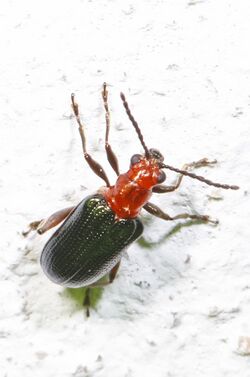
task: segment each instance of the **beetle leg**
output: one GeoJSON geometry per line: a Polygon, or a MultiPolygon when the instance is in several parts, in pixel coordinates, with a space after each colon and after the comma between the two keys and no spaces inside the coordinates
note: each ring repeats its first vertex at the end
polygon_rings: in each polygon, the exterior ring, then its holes
{"type": "Polygon", "coordinates": [[[22,232],[23,236],[27,236],[32,230],[37,231],[37,233],[42,234],[54,227],[60,223],[73,211],[75,207],[73,206],[74,207],[69,207],[58,211],[53,214],[46,219],[45,219],[38,221],[31,222],[27,231],[22,232]]]}
{"type": "Polygon", "coordinates": [[[116,276],[120,265],[120,260],[111,270],[107,275],[106,274],[108,280],[103,280],[103,278],[102,278],[96,282],[87,287],[86,290],[85,296],[83,301],[83,305],[86,309],[86,317],[89,317],[90,315],[91,299],[91,288],[97,288],[97,287],[101,288],[112,283],[114,280],[116,276]]]}
{"type": "Polygon", "coordinates": [[[79,109],[78,105],[75,101],[75,96],[73,93],[71,94],[72,108],[75,116],[79,127],[79,131],[82,143],[82,145],[84,157],[90,167],[94,172],[94,173],[106,182],[107,187],[111,187],[107,176],[102,166],[89,155],[86,148],[86,140],[84,132],[84,127],[80,119],[79,113],[79,109]]]}
{"type": "Polygon", "coordinates": [[[104,81],[102,95],[105,111],[106,128],[105,139],[105,148],[107,156],[107,158],[111,166],[117,175],[118,177],[119,175],[119,169],[118,160],[109,143],[108,138],[109,140],[110,122],[110,114],[108,104],[108,96],[107,85],[104,81]]]}
{"type": "Polygon", "coordinates": [[[218,224],[218,222],[219,221],[210,219],[210,217],[206,215],[200,215],[198,214],[194,215],[186,213],[178,214],[180,215],[171,216],[161,210],[159,207],[152,203],[149,202],[143,206],[144,209],[151,214],[164,220],[169,221],[180,219],[189,219],[198,220],[206,222],[210,222],[214,224],[218,224]]]}
{"type": "Polygon", "coordinates": [[[99,280],[95,282],[88,286],[90,288],[100,287],[100,288],[110,284],[113,282],[116,276],[121,262],[119,261],[110,271],[109,273],[99,280]]]}
{"type": "Polygon", "coordinates": [[[117,274],[118,270],[120,266],[121,261],[119,261],[111,270],[109,273],[109,283],[111,284],[114,280],[117,274]]]}
{"type": "Polygon", "coordinates": [[[86,290],[85,297],[84,295],[83,305],[86,310],[86,317],[88,318],[90,315],[90,308],[91,304],[90,295],[90,289],[92,288],[87,287],[86,290]]]}
{"type": "Polygon", "coordinates": [[[28,227],[27,231],[23,231],[22,234],[24,237],[28,236],[28,234],[32,231],[38,230],[37,229],[39,225],[43,220],[37,220],[39,221],[34,221],[29,224],[28,227]]]}
{"type": "MultiPolygon", "coordinates": [[[[164,185],[158,185],[156,186],[151,190],[155,193],[165,193],[174,191],[179,188],[183,178],[183,176],[181,173],[177,179],[175,184],[170,186],[164,185]]],[[[189,170],[206,166],[209,166],[214,164],[218,162],[215,160],[210,161],[206,158],[204,158],[198,161],[186,164],[182,167],[182,170],[189,170]]]]}

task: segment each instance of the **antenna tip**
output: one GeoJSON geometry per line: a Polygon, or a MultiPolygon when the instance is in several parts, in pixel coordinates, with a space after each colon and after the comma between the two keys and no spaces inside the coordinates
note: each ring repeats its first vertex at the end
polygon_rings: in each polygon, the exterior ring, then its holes
{"type": "Polygon", "coordinates": [[[120,96],[123,102],[124,100],[125,102],[125,96],[122,91],[120,94],[120,96]]]}
{"type": "Polygon", "coordinates": [[[71,93],[71,100],[73,107],[75,104],[75,94],[73,93],[71,93]]]}
{"type": "Polygon", "coordinates": [[[230,187],[232,190],[238,190],[240,187],[236,185],[234,185],[230,187]]]}

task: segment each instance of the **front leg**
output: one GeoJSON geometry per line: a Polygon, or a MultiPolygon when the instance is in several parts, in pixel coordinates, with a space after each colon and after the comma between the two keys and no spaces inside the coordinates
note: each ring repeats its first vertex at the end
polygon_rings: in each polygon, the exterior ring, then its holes
{"type": "MultiPolygon", "coordinates": [[[[158,185],[156,186],[151,190],[155,193],[165,193],[174,191],[179,188],[183,178],[183,176],[181,173],[177,179],[175,184],[170,186],[164,185],[158,185]]],[[[186,164],[182,167],[182,170],[190,170],[201,167],[213,165],[214,164],[218,162],[215,160],[210,161],[206,158],[204,158],[198,161],[186,164]]]]}
{"type": "Polygon", "coordinates": [[[152,203],[149,202],[143,206],[144,209],[151,214],[164,220],[169,221],[180,219],[188,219],[199,220],[205,222],[209,222],[214,224],[218,224],[218,220],[212,220],[206,215],[200,215],[198,214],[194,215],[186,213],[178,214],[180,215],[171,216],[166,213],[159,208],[159,207],[152,203]]]}

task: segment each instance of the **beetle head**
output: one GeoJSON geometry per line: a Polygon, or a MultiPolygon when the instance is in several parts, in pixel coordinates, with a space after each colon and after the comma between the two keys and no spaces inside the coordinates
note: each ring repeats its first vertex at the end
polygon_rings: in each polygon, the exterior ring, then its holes
{"type": "Polygon", "coordinates": [[[150,158],[153,158],[160,162],[163,162],[164,161],[164,157],[159,150],[154,148],[150,148],[149,150],[150,158]]]}
{"type": "Polygon", "coordinates": [[[160,167],[164,159],[163,155],[156,149],[152,148],[148,150],[149,158],[145,153],[144,155],[140,154],[135,154],[131,157],[130,164],[130,168],[132,168],[132,171],[140,171],[142,179],[144,179],[148,180],[148,177],[151,176],[152,178],[151,186],[162,183],[164,182],[166,178],[166,174],[165,173],[160,167]]]}

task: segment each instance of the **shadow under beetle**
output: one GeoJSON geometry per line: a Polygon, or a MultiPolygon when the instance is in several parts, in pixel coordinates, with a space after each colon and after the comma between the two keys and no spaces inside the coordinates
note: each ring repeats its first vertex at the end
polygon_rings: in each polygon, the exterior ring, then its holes
{"type": "MultiPolygon", "coordinates": [[[[106,120],[105,148],[108,161],[118,177],[115,184],[111,185],[105,172],[101,165],[93,159],[87,151],[83,124],[80,119],[78,107],[74,94],[71,95],[72,107],[77,122],[82,143],[84,157],[92,170],[105,182],[106,186],[99,189],[96,194],[86,197],[75,207],[66,208],[55,213],[46,219],[32,222],[29,226],[29,230],[23,234],[27,235],[31,230],[36,230],[40,235],[64,221],[47,242],[42,251],[40,262],[43,270],[50,280],[65,287],[77,288],[85,286],[89,288],[106,285],[112,283],[116,276],[124,250],[143,233],[143,226],[138,216],[143,208],[151,214],[164,220],[191,219],[207,222],[217,223],[205,215],[182,213],[178,215],[171,216],[149,201],[152,193],[167,193],[178,189],[184,176],[188,176],[210,185],[221,188],[237,190],[239,186],[216,183],[190,172],[191,169],[215,164],[216,160],[210,161],[206,158],[184,165],[181,170],[165,164],[163,155],[156,149],[150,149],[146,146],[140,129],[131,112],[123,92],[120,94],[123,105],[144,150],[144,155],[136,154],[131,157],[129,170],[125,174],[120,174],[117,158],[109,143],[110,119],[107,86],[104,82],[102,94],[106,120]],[[161,184],[167,179],[163,169],[169,169],[180,174],[174,184],[169,186],[161,184]]],[[[84,301],[89,316],[90,291],[88,288],[84,301]]]]}

